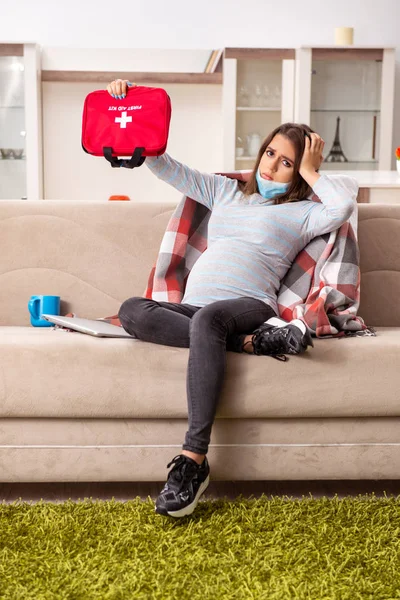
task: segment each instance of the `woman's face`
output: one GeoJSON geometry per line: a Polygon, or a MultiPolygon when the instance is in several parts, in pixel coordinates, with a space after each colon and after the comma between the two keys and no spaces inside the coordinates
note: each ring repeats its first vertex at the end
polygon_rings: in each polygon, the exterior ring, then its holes
{"type": "Polygon", "coordinates": [[[285,137],[279,134],[277,134],[272,140],[270,144],[266,149],[261,159],[259,166],[260,175],[265,179],[281,183],[287,183],[291,181],[293,177],[293,168],[295,157],[295,150],[292,142],[285,137]]]}

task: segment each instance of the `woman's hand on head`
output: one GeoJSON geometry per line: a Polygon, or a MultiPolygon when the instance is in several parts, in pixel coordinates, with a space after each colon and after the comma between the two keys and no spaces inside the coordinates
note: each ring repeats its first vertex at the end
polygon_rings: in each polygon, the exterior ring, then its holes
{"type": "Polygon", "coordinates": [[[126,96],[127,88],[130,87],[136,87],[136,83],[132,83],[128,80],[117,79],[113,81],[107,86],[107,90],[111,96],[124,98],[126,96]]]}
{"type": "Polygon", "coordinates": [[[317,133],[311,133],[305,136],[305,147],[299,170],[301,176],[305,178],[303,174],[315,173],[319,169],[323,159],[322,154],[325,142],[317,133]]]}

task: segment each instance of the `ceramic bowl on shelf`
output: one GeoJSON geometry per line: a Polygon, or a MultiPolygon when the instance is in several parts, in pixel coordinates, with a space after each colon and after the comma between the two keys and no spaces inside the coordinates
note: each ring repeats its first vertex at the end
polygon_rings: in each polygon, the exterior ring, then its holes
{"type": "Polygon", "coordinates": [[[13,153],[12,149],[6,149],[0,148],[0,152],[2,160],[3,159],[7,159],[11,158],[13,153]]]}
{"type": "Polygon", "coordinates": [[[14,149],[13,148],[12,153],[15,159],[22,159],[24,151],[24,149],[14,149]]]}

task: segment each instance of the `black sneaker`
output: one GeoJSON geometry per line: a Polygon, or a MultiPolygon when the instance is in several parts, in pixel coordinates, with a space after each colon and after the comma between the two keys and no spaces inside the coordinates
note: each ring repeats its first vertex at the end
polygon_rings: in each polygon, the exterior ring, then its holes
{"type": "Polygon", "coordinates": [[[196,507],[200,497],[209,485],[209,479],[210,468],[206,457],[201,465],[187,456],[182,454],[174,457],[167,467],[168,469],[174,462],[174,466],[168,474],[167,481],[156,501],[155,512],[161,514],[174,517],[183,517],[192,514],[196,507]]]}
{"type": "Polygon", "coordinates": [[[303,333],[300,328],[292,324],[285,326],[279,327],[264,323],[253,332],[252,341],[255,355],[268,355],[283,361],[287,360],[286,354],[300,354],[307,350],[308,346],[314,347],[311,335],[308,329],[303,333]]]}

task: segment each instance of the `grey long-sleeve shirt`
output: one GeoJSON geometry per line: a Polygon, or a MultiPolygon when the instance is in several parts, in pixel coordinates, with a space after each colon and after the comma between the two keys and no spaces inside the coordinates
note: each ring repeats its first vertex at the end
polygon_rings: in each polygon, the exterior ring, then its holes
{"type": "Polygon", "coordinates": [[[356,205],[358,185],[355,179],[344,175],[322,175],[312,188],[323,204],[314,202],[309,199],[278,205],[256,193],[246,197],[239,189],[237,180],[219,175],[201,173],[184,165],[165,154],[159,157],[147,157],[146,164],[155,175],[189,197],[206,206],[212,211],[208,226],[208,247],[199,257],[190,272],[182,302],[201,307],[216,301],[247,296],[265,301],[278,315],[277,296],[281,282],[299,252],[316,236],[333,231],[349,219],[356,205]]]}

